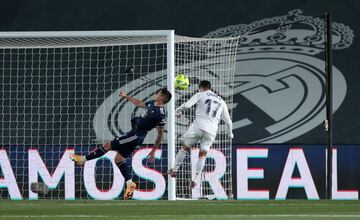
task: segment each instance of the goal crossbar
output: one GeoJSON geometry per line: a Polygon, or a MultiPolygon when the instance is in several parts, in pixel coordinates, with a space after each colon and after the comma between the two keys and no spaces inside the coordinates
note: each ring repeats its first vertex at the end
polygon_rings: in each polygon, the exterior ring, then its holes
{"type": "MultiPolygon", "coordinates": [[[[178,126],[175,122],[175,109],[177,96],[181,97],[178,101],[186,101],[187,96],[196,90],[196,84],[201,77],[205,79],[210,77],[217,84],[214,88],[218,90],[220,94],[228,97],[228,101],[232,102],[232,87],[235,56],[237,41],[235,43],[234,38],[215,39],[203,38],[195,38],[175,35],[173,30],[136,30],[132,31],[58,31],[14,32],[0,32],[0,48],[3,53],[3,63],[7,63],[6,69],[9,73],[9,78],[12,72],[17,72],[13,77],[23,77],[17,73],[21,70],[16,66],[20,64],[24,75],[29,73],[22,69],[27,68],[36,72],[42,70],[40,53],[44,53],[48,60],[47,54],[49,53],[52,60],[50,60],[52,70],[55,70],[55,57],[60,53],[62,58],[62,52],[69,54],[81,52],[85,49],[88,54],[94,54],[98,53],[100,47],[114,47],[128,45],[136,45],[141,48],[145,45],[152,45],[146,50],[151,50],[154,44],[159,44],[164,45],[158,51],[167,51],[159,57],[166,57],[163,63],[163,68],[158,72],[165,80],[167,88],[174,96],[167,105],[167,166],[170,168],[174,166],[176,148],[180,143],[178,138],[181,131],[176,130],[178,126]],[[174,76],[180,71],[187,73],[193,80],[193,85],[189,91],[175,91],[174,84],[174,76]],[[32,64],[32,60],[28,60],[20,54],[25,53],[29,54],[29,59],[36,58],[37,67],[32,64]],[[26,65],[29,61],[31,65],[26,65]]],[[[169,200],[175,200],[177,196],[176,183],[174,178],[168,176],[167,183],[167,196],[169,200]]],[[[17,141],[13,143],[10,134],[1,140],[9,140],[2,144],[19,144],[17,141]]],[[[230,147],[221,133],[221,147],[230,147]]],[[[97,76],[103,74],[97,70],[98,66],[95,66],[97,76]]],[[[133,50],[132,59],[139,58],[134,55],[137,51],[133,50]]],[[[71,79],[61,75],[61,77],[66,78],[68,83],[76,83],[69,81],[71,79]]],[[[154,59],[147,54],[146,60],[154,59]]],[[[59,68],[70,69],[69,66],[62,67],[61,64],[59,68]]],[[[227,187],[231,189],[231,178],[227,187]]],[[[231,167],[231,159],[226,166],[231,167]]],[[[188,114],[189,120],[194,115],[188,114]]],[[[63,144],[63,142],[54,142],[52,143],[63,144]]],[[[24,141],[20,144],[29,144],[24,141]]],[[[183,172],[190,173],[189,169],[183,172]]],[[[64,63],[74,62],[68,60],[64,63]]],[[[3,84],[6,83],[4,75],[3,84]]],[[[18,119],[16,122],[24,123],[18,119]]],[[[49,81],[49,84],[54,83],[54,81],[49,81]]],[[[70,59],[70,54],[66,59],[70,59]]],[[[207,191],[209,186],[205,186],[207,191]]],[[[227,148],[226,153],[230,151],[227,148]]],[[[207,194],[212,192],[206,191],[207,194]]],[[[188,196],[188,192],[184,193],[188,196]]]]}

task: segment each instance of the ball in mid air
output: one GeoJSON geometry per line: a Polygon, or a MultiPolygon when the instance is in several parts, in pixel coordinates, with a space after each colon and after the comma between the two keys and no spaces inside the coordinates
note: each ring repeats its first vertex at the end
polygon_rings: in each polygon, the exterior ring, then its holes
{"type": "Polygon", "coordinates": [[[180,90],[184,90],[188,88],[189,86],[189,78],[184,74],[178,74],[175,79],[175,88],[180,90]]]}

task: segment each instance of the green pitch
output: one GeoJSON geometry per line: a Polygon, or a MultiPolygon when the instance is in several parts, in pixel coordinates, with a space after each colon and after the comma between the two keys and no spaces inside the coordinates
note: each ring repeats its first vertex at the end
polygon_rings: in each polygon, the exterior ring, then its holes
{"type": "Polygon", "coordinates": [[[90,200],[76,201],[49,200],[35,201],[16,201],[0,200],[0,220],[5,219],[39,219],[43,220],[47,219],[52,220],[63,219],[123,219],[130,220],[137,219],[148,220],[152,219],[161,220],[167,219],[172,220],[183,219],[187,220],[200,219],[208,220],[231,219],[271,219],[289,219],[293,220],[302,219],[360,219],[360,201],[305,201],[301,200],[281,201],[94,201],[90,200]]]}

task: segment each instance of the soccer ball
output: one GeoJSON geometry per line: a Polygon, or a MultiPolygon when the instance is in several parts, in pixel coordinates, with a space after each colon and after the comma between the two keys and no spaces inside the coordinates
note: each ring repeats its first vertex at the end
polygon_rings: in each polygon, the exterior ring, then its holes
{"type": "Polygon", "coordinates": [[[188,88],[189,86],[189,78],[184,74],[178,74],[175,79],[175,88],[180,90],[184,90],[188,88]]]}

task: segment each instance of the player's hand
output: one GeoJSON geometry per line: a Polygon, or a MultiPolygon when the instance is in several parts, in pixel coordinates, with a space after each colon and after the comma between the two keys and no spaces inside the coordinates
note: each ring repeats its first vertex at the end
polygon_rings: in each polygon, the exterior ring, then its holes
{"type": "Polygon", "coordinates": [[[181,112],[175,112],[175,116],[178,118],[180,118],[182,114],[181,112]]]}
{"type": "Polygon", "coordinates": [[[120,91],[119,97],[120,96],[124,98],[128,97],[127,96],[127,95],[124,91],[120,91]]]}
{"type": "Polygon", "coordinates": [[[154,147],[148,155],[148,160],[150,163],[154,163],[155,161],[155,157],[156,147],[155,149],[154,147]]]}
{"type": "Polygon", "coordinates": [[[229,133],[231,134],[228,134],[228,139],[229,141],[233,139],[234,137],[233,133],[229,133]]]}

